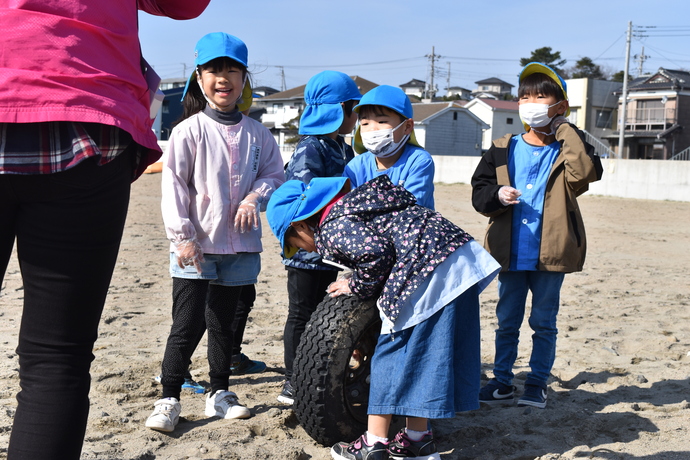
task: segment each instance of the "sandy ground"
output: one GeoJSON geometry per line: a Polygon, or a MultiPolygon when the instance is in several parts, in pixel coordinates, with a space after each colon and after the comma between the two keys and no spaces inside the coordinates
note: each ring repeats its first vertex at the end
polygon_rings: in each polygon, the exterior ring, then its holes
{"type": "MultiPolygon", "coordinates": [[[[631,200],[585,195],[580,199],[589,237],[589,255],[584,272],[567,276],[562,293],[557,357],[549,387],[549,404],[545,410],[492,406],[433,423],[443,459],[673,459],[690,459],[690,344],[690,262],[690,203],[631,200]]],[[[275,401],[283,380],[282,330],[286,314],[286,277],[279,260],[276,241],[265,226],[263,268],[257,288],[258,296],[245,336],[244,351],[253,358],[267,362],[268,371],[254,376],[231,376],[231,387],[251,410],[253,417],[239,422],[205,418],[203,395],[184,392],[182,419],[173,435],[148,430],[143,425],[161,391],[152,378],[157,375],[170,325],[170,280],[167,270],[168,251],[159,210],[159,175],[146,175],[134,184],[128,221],[102,321],[92,369],[91,410],[82,459],[329,459],[329,448],[314,443],[296,421],[291,409],[275,401]]],[[[0,297],[0,404],[0,458],[5,458],[18,387],[16,345],[23,291],[15,259],[10,264],[0,297]]],[[[481,240],[487,220],[471,209],[469,185],[439,185],[436,194],[439,211],[481,240]]],[[[482,351],[485,379],[491,376],[497,295],[495,281],[482,295],[482,351]]],[[[521,392],[526,370],[530,331],[524,324],[516,383],[521,392]]],[[[205,339],[193,357],[192,373],[198,381],[208,381],[205,339]]]]}

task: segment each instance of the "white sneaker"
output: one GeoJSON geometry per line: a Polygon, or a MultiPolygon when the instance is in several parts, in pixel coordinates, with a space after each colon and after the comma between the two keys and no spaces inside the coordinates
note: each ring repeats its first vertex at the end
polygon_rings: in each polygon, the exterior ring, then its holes
{"type": "Polygon", "coordinates": [[[145,426],[152,429],[165,432],[172,432],[178,423],[181,410],[181,405],[176,398],[169,397],[158,400],[154,404],[154,412],[146,419],[145,426]]]}
{"type": "Polygon", "coordinates": [[[206,398],[205,415],[210,417],[217,416],[226,419],[238,419],[249,418],[251,415],[249,409],[239,403],[238,399],[236,394],[232,392],[223,390],[219,390],[214,394],[209,393],[206,398]]]}

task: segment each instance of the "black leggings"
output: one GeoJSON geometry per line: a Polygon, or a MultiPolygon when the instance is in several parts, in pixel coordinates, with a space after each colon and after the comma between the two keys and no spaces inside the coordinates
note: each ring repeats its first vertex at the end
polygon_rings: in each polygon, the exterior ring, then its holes
{"type": "Polygon", "coordinates": [[[284,330],[284,355],[286,380],[291,380],[293,371],[293,365],[300,339],[313,312],[326,295],[326,287],[337,279],[338,272],[329,270],[310,270],[286,266],[288,274],[288,281],[287,285],[289,302],[287,319],[284,330]]]}
{"type": "Polygon", "coordinates": [[[173,322],[167,342],[162,365],[161,382],[163,386],[163,397],[174,397],[180,399],[181,388],[188,370],[190,359],[205,329],[208,331],[208,350],[209,374],[212,394],[219,390],[227,390],[233,347],[233,325],[236,309],[242,286],[224,286],[213,284],[208,280],[173,278],[173,322]]]}
{"type": "Polygon", "coordinates": [[[91,158],[64,172],[41,175],[0,175],[0,285],[5,272],[16,236],[18,258],[24,285],[24,303],[18,344],[20,392],[8,449],[8,459],[79,459],[89,411],[90,365],[94,358],[92,351],[98,332],[98,326],[117,256],[126,217],[132,176],[131,153],[125,152],[106,165],[99,166],[91,158]]]}

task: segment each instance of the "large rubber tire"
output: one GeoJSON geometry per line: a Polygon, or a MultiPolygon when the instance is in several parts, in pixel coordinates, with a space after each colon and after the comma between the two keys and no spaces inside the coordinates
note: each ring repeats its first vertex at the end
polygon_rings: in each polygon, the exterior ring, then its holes
{"type": "Polygon", "coordinates": [[[300,424],[313,439],[328,447],[340,441],[353,441],[367,429],[367,411],[369,392],[371,359],[380,333],[381,321],[374,301],[363,302],[354,296],[340,296],[334,298],[326,297],[319,305],[308,323],[299,343],[293,367],[293,385],[295,392],[293,409],[300,424]]]}

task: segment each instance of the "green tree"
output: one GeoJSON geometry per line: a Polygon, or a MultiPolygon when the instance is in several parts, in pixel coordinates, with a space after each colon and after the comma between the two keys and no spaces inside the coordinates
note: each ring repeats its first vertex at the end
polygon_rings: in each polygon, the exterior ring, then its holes
{"type": "Polygon", "coordinates": [[[614,73],[611,77],[611,81],[617,82],[621,82],[621,84],[624,80],[624,72],[622,69],[621,71],[614,73]]]}
{"type": "Polygon", "coordinates": [[[547,65],[562,76],[563,72],[561,68],[568,60],[562,59],[559,51],[552,52],[552,47],[543,47],[532,51],[530,58],[521,58],[520,61],[521,68],[531,62],[540,62],[547,65]]]}
{"type": "Polygon", "coordinates": [[[604,78],[604,73],[599,65],[594,63],[591,58],[587,57],[583,57],[576,62],[576,64],[570,71],[571,78],[587,78],[600,79],[604,78]]]}

